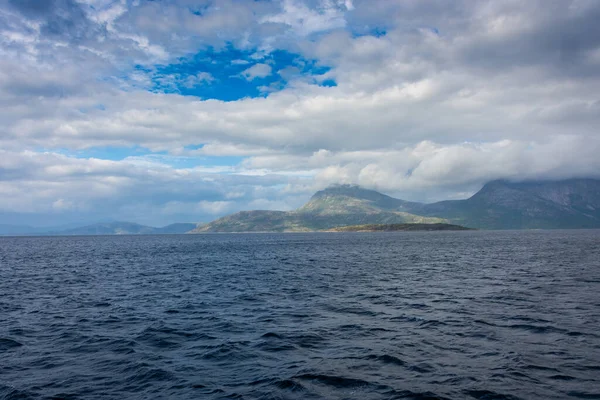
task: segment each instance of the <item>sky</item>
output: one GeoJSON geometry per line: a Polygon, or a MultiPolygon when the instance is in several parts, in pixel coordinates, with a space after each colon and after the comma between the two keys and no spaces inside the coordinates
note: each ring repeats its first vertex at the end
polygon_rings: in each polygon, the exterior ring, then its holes
{"type": "Polygon", "coordinates": [[[124,220],[157,226],[175,222],[204,222],[239,210],[262,209],[291,210],[301,205],[317,190],[339,183],[359,184],[403,199],[428,202],[469,197],[489,180],[557,179],[600,176],[600,0],[589,0],[129,0],[0,0],[0,223],[41,226],[114,220],[124,220]]]}

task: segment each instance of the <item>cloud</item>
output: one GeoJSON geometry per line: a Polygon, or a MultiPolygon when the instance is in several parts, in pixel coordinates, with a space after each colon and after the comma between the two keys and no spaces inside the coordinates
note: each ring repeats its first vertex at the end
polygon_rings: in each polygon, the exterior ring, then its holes
{"type": "Polygon", "coordinates": [[[193,75],[187,76],[185,83],[186,87],[191,87],[199,85],[206,83],[211,83],[215,81],[215,79],[210,73],[206,72],[200,72],[195,75],[193,75]]]}
{"type": "Polygon", "coordinates": [[[271,65],[259,63],[252,66],[242,72],[241,75],[247,80],[251,81],[257,78],[264,78],[272,74],[272,69],[271,65]]]}
{"type": "Polygon", "coordinates": [[[166,224],[174,220],[191,222],[210,220],[231,210],[247,207],[259,191],[265,196],[277,197],[277,187],[290,181],[283,176],[269,175],[246,175],[240,171],[223,174],[222,170],[198,167],[176,168],[164,162],[168,159],[146,159],[133,157],[118,161],[74,158],[56,153],[18,152],[1,151],[0,172],[0,209],[4,212],[18,213],[25,222],[29,217],[33,222],[43,214],[45,219],[68,220],[71,211],[77,211],[77,217],[81,219],[81,214],[87,215],[87,220],[116,219],[126,219],[151,224],[166,224]]]}
{"type": "Polygon", "coordinates": [[[300,36],[307,36],[314,33],[331,30],[338,28],[343,28],[346,24],[344,16],[344,11],[353,9],[352,0],[341,1],[321,0],[316,8],[311,8],[302,1],[294,0],[283,0],[281,13],[266,16],[260,21],[263,23],[269,23],[282,24],[290,27],[294,33],[300,36]]]}
{"type": "Polygon", "coordinates": [[[336,152],[321,150],[305,156],[279,155],[256,156],[245,160],[243,166],[248,169],[260,169],[264,171],[276,171],[303,172],[307,179],[297,185],[308,185],[312,191],[337,183],[357,184],[410,200],[430,202],[453,198],[465,198],[477,191],[484,183],[496,179],[561,179],[575,176],[600,177],[600,163],[595,158],[600,141],[593,142],[566,136],[556,138],[543,144],[519,141],[502,141],[482,144],[470,143],[447,145],[425,141],[410,147],[398,149],[383,149],[370,151],[336,152]],[[569,156],[574,153],[579,154],[576,158],[569,156]]]}
{"type": "Polygon", "coordinates": [[[222,1],[115,2],[102,0],[54,0],[46,2],[6,1],[0,4],[0,179],[0,212],[58,216],[92,216],[92,210],[134,217],[140,222],[213,218],[209,211],[224,213],[255,206],[292,208],[302,203],[312,191],[334,182],[357,183],[420,201],[469,195],[488,179],[563,178],[577,176],[597,176],[600,116],[600,39],[598,2],[581,0],[484,2],[287,0],[282,2],[222,1]],[[260,96],[231,101],[194,97],[192,88],[208,88],[216,92],[232,89],[201,66],[190,71],[171,67],[202,53],[222,57],[221,48],[234,56],[223,62],[238,79],[230,79],[255,90],[260,96]],[[317,79],[289,59],[287,66],[267,63],[277,54],[292,54],[320,71],[317,79]],[[286,80],[285,85],[270,86],[272,76],[286,80]],[[333,88],[321,85],[326,80],[337,83],[333,88]]]}
{"type": "Polygon", "coordinates": [[[274,153],[275,151],[268,148],[241,144],[227,143],[214,142],[206,144],[200,148],[195,150],[190,150],[176,151],[176,153],[184,153],[188,155],[220,156],[253,156],[274,153]]]}
{"type": "Polygon", "coordinates": [[[40,34],[46,37],[70,41],[71,42],[80,42],[91,39],[95,36],[103,34],[101,26],[92,23],[88,18],[84,10],[80,4],[73,0],[50,0],[46,1],[24,0],[8,0],[11,7],[24,16],[38,22],[40,34]]]}

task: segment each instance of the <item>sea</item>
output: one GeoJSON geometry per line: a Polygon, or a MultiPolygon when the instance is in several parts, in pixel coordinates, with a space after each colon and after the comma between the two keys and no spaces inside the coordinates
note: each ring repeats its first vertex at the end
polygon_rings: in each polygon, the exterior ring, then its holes
{"type": "Polygon", "coordinates": [[[564,399],[600,399],[600,230],[554,230],[550,231],[505,231],[174,235],[140,236],[0,237],[0,399],[564,399]]]}

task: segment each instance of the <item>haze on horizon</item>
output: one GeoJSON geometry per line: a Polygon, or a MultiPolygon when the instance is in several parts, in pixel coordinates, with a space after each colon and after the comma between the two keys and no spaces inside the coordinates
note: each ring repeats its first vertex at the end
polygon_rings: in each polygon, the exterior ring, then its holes
{"type": "Polygon", "coordinates": [[[555,179],[600,176],[600,3],[596,0],[465,1],[401,0],[163,0],[0,0],[0,223],[50,225],[110,220],[126,220],[156,226],[177,222],[207,221],[238,210],[261,209],[291,210],[302,204],[317,190],[336,183],[358,184],[399,198],[427,202],[468,197],[491,179],[555,179]]]}

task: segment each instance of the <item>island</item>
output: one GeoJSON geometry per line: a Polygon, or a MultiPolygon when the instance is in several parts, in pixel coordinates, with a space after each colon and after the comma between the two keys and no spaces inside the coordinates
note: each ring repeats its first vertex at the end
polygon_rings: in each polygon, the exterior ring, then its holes
{"type": "Polygon", "coordinates": [[[345,226],[338,227],[329,229],[324,231],[331,232],[382,232],[405,231],[456,231],[475,230],[473,229],[458,225],[439,223],[430,224],[414,223],[409,223],[405,224],[369,224],[345,226]]]}

